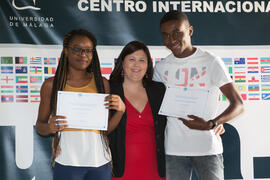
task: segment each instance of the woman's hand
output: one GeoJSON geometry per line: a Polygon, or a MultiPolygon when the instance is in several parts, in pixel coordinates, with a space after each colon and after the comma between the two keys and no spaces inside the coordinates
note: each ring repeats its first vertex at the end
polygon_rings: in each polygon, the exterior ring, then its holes
{"type": "Polygon", "coordinates": [[[50,116],[49,123],[49,127],[50,133],[54,134],[55,133],[61,131],[65,128],[69,126],[66,123],[68,122],[65,120],[63,120],[67,118],[64,116],[52,116],[51,118],[50,116]]]}
{"type": "Polygon", "coordinates": [[[105,101],[107,101],[107,103],[105,103],[106,108],[109,109],[115,110],[121,112],[123,112],[124,113],[126,108],[125,105],[119,95],[118,95],[113,94],[109,95],[105,97],[105,101]]]}

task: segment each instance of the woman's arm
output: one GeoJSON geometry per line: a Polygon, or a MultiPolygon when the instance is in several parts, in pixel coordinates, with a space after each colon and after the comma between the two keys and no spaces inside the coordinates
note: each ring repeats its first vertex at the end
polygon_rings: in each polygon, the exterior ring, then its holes
{"type": "Polygon", "coordinates": [[[62,123],[66,123],[66,121],[57,121],[57,119],[65,119],[65,117],[61,116],[55,116],[51,117],[50,110],[51,91],[52,91],[53,78],[51,78],[46,80],[45,80],[41,88],[40,97],[41,98],[39,107],[38,116],[36,124],[36,129],[39,134],[44,136],[48,136],[64,129],[67,125],[62,125],[62,123]]]}

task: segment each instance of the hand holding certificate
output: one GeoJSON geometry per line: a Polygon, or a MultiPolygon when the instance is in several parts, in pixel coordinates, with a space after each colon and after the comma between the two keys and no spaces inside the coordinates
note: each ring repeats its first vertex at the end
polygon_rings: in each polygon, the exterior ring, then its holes
{"type": "Polygon", "coordinates": [[[70,92],[63,91],[59,91],[57,99],[57,115],[66,116],[66,120],[68,125],[68,128],[87,129],[103,130],[107,130],[108,122],[108,109],[106,109],[104,104],[104,100],[107,94],[90,93],[70,92]]]}
{"type": "Polygon", "coordinates": [[[195,115],[199,117],[205,118],[205,109],[209,93],[209,90],[191,88],[183,87],[172,87],[168,86],[165,93],[164,97],[159,113],[160,114],[173,117],[179,117],[183,118],[188,119],[187,115],[195,115]]]}

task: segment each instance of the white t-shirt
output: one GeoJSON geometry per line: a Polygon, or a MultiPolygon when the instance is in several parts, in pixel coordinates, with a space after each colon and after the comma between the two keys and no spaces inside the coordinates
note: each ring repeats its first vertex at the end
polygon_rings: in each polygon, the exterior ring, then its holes
{"type": "MultiPolygon", "coordinates": [[[[162,82],[167,86],[197,88],[209,91],[208,99],[205,108],[206,110],[205,115],[210,119],[204,119],[207,121],[215,118],[218,106],[218,99],[220,92],[219,88],[228,83],[233,82],[229,75],[221,58],[215,56],[207,52],[197,48],[194,54],[185,58],[177,58],[172,54],[167,57],[162,61],[155,65],[153,80],[162,82]]],[[[173,117],[168,117],[167,126],[165,132],[165,146],[166,154],[170,155],[185,156],[199,156],[219,154],[223,152],[222,142],[220,136],[215,134],[213,130],[194,130],[190,129],[179,120],[173,117]]]]}
{"type": "Polygon", "coordinates": [[[61,148],[61,152],[59,156],[57,157],[55,161],[63,165],[73,166],[88,167],[99,167],[111,161],[110,154],[110,152],[106,152],[105,145],[101,136],[101,134],[95,132],[87,131],[63,131],[62,133],[61,131],[61,136],[59,145],[61,148]]]}

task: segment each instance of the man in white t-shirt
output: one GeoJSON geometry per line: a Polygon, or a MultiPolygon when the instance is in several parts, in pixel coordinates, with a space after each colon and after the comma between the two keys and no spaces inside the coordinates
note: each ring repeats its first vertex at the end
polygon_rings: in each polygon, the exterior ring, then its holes
{"type": "Polygon", "coordinates": [[[193,169],[199,180],[219,180],[224,179],[223,155],[222,157],[223,150],[222,143],[220,136],[215,134],[214,130],[217,126],[227,122],[243,112],[243,103],[221,59],[213,54],[192,46],[191,41],[191,37],[193,33],[193,28],[189,23],[189,21],[185,13],[174,11],[170,11],[163,16],[160,23],[160,27],[164,44],[173,53],[161,61],[155,66],[154,75],[154,80],[162,82],[167,86],[181,88],[187,88],[209,93],[205,104],[203,117],[199,117],[194,114],[188,115],[187,119],[181,118],[168,117],[167,125],[165,135],[166,163],[166,172],[167,180],[190,180],[193,169]],[[226,96],[230,104],[221,114],[216,115],[218,102],[218,98],[220,91],[226,96]]]}

